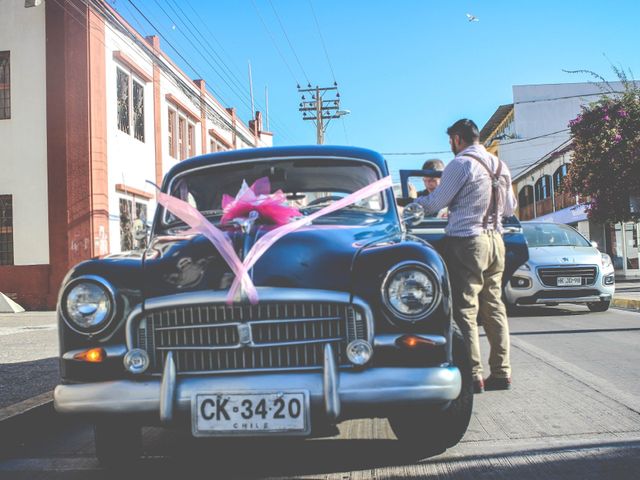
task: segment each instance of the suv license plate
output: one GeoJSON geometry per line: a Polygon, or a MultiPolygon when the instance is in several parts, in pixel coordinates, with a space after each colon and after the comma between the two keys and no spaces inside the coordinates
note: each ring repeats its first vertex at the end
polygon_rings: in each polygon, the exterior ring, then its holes
{"type": "Polygon", "coordinates": [[[225,393],[197,394],[192,401],[192,432],[194,436],[207,436],[266,435],[270,434],[293,435],[305,435],[310,433],[310,420],[309,395],[308,391],[281,393],[277,392],[225,393]]]}
{"type": "Polygon", "coordinates": [[[582,278],[580,277],[557,277],[557,286],[561,287],[568,286],[581,286],[582,284],[582,278]]]}

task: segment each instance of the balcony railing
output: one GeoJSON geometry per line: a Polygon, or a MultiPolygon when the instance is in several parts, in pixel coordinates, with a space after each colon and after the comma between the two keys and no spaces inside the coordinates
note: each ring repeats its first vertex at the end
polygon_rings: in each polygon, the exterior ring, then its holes
{"type": "Polygon", "coordinates": [[[537,201],[535,204],[536,208],[536,215],[537,217],[553,212],[553,202],[551,197],[545,199],[537,201]]]}
{"type": "Polygon", "coordinates": [[[576,205],[576,197],[569,192],[563,192],[555,195],[555,207],[556,211],[569,207],[576,205]]]}
{"type": "Polygon", "coordinates": [[[529,205],[519,207],[519,216],[520,220],[530,220],[534,218],[534,208],[533,204],[529,204],[529,205]]]}

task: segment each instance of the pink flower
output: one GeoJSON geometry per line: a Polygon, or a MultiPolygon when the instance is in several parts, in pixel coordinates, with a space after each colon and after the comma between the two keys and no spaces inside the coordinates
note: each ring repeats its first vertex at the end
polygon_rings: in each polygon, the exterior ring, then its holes
{"type": "Polygon", "coordinates": [[[615,136],[613,141],[617,144],[621,142],[622,141],[622,137],[618,132],[615,136]]]}
{"type": "Polygon", "coordinates": [[[624,109],[620,109],[618,113],[619,117],[623,118],[627,118],[629,115],[624,109]]]}
{"type": "Polygon", "coordinates": [[[610,119],[611,118],[607,115],[606,114],[603,118],[604,121],[609,121],[610,119]]]}

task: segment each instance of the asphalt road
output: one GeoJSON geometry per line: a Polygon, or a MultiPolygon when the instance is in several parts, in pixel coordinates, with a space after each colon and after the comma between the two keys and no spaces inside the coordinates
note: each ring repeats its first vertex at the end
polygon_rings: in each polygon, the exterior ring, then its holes
{"type": "MultiPolygon", "coordinates": [[[[598,314],[588,313],[585,307],[530,308],[511,318],[514,388],[507,392],[487,392],[475,397],[474,413],[470,427],[462,442],[441,455],[410,464],[397,444],[385,420],[349,421],[340,425],[341,434],[337,438],[297,442],[220,443],[191,439],[188,435],[149,428],[145,429],[144,444],[145,454],[136,472],[138,478],[227,478],[394,479],[398,478],[505,479],[561,478],[566,479],[640,479],[640,384],[636,366],[640,364],[640,313],[613,310],[598,314]]],[[[44,479],[125,478],[101,471],[94,457],[91,426],[82,423],[53,422],[30,437],[26,442],[0,453],[0,479],[44,479]]]]}

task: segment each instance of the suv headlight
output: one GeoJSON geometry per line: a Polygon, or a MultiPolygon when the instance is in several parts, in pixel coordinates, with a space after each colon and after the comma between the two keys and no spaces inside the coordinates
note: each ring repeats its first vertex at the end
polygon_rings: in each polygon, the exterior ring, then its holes
{"type": "Polygon", "coordinates": [[[89,334],[96,333],[104,329],[115,314],[115,298],[114,291],[110,284],[100,277],[92,276],[84,276],[73,280],[65,288],[60,303],[64,319],[69,327],[78,333],[89,334]]]}
{"type": "Polygon", "coordinates": [[[415,262],[403,262],[393,267],[384,279],[382,286],[382,301],[394,318],[398,318],[412,323],[426,318],[437,305],[440,297],[440,291],[436,276],[430,268],[423,264],[415,262]]]}
{"type": "Polygon", "coordinates": [[[612,262],[611,258],[608,254],[604,253],[601,253],[601,258],[603,269],[607,269],[611,267],[612,266],[612,262]]]}

